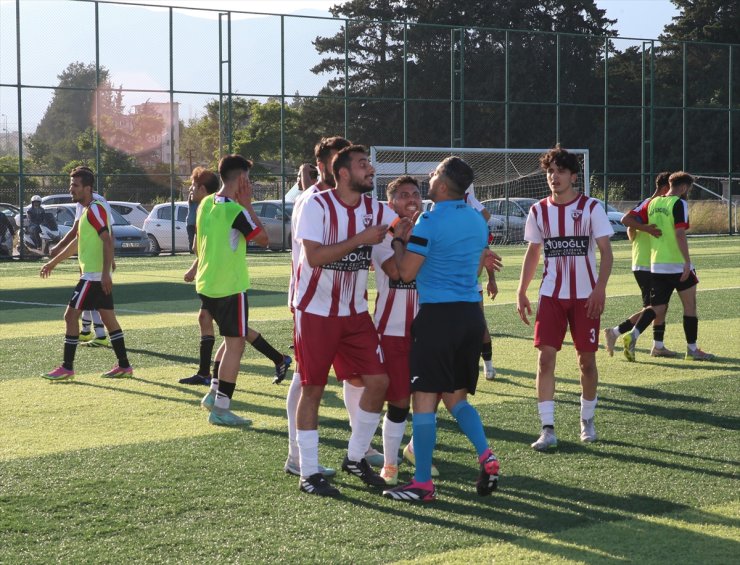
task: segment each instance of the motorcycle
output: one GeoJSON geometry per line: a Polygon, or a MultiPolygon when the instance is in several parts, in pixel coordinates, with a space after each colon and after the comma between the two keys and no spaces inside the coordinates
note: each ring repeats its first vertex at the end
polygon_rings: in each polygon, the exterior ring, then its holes
{"type": "Polygon", "coordinates": [[[40,256],[48,256],[51,248],[61,240],[61,234],[56,220],[54,216],[51,212],[45,212],[42,221],[38,226],[28,225],[24,226],[23,232],[21,238],[22,244],[29,253],[40,256]],[[35,227],[38,227],[38,233],[37,237],[40,242],[35,241],[34,235],[35,227]]]}

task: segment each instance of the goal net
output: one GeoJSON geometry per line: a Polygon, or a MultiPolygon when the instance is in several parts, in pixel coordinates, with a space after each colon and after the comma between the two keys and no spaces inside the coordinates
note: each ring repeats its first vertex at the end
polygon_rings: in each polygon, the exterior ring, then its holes
{"type": "MultiPolygon", "coordinates": [[[[457,155],[466,161],[474,170],[474,196],[481,202],[492,199],[529,198],[540,199],[550,194],[544,172],[540,169],[539,158],[549,149],[493,149],[419,147],[373,146],[371,150],[371,160],[375,170],[375,193],[378,199],[386,200],[386,188],[389,182],[401,175],[411,175],[419,180],[423,199],[427,195],[429,175],[441,161],[452,155],[457,155]]],[[[581,165],[581,170],[578,176],[577,188],[590,195],[588,150],[580,149],[567,149],[572,153],[577,154],[581,165]]]]}

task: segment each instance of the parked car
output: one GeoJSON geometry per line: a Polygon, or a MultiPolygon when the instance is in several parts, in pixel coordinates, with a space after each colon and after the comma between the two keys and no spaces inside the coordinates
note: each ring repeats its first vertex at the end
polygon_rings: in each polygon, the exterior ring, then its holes
{"type": "Polygon", "coordinates": [[[144,222],[149,214],[149,211],[137,202],[113,201],[109,200],[108,203],[112,209],[116,210],[122,216],[131,224],[139,228],[143,228],[144,222]]]}
{"type": "MultiPolygon", "coordinates": [[[[111,210],[112,214],[111,222],[113,234],[114,250],[114,255],[144,254],[148,252],[150,246],[149,241],[145,232],[139,228],[133,226],[115,210],[111,210]]],[[[61,233],[62,237],[70,230],[74,223],[76,210],[76,204],[62,204],[56,205],[43,206],[45,210],[54,214],[60,229],[65,231],[61,233]]]]}
{"type": "MultiPolygon", "coordinates": [[[[164,251],[172,251],[172,206],[168,203],[154,205],[143,226],[151,242],[150,251],[155,254],[164,251]]],[[[269,250],[281,250],[283,246],[283,212],[281,200],[266,200],[252,203],[255,212],[264,226],[269,238],[269,250]]],[[[186,224],[188,209],[187,202],[176,202],[176,215],[174,224],[175,234],[175,252],[188,251],[188,242],[186,224]]],[[[290,219],[293,208],[293,203],[285,202],[285,228],[286,248],[290,248],[291,238],[291,232],[290,219]]],[[[250,247],[260,248],[250,243],[250,247]]]]}
{"type": "Polygon", "coordinates": [[[531,198],[511,198],[507,201],[503,198],[482,201],[482,203],[493,217],[501,221],[504,227],[504,239],[509,242],[518,242],[523,240],[524,236],[524,228],[529,209],[538,200],[531,198]],[[508,230],[505,228],[508,220],[508,230]]]}
{"type": "Polygon", "coordinates": [[[622,239],[627,238],[627,229],[621,222],[621,218],[623,217],[624,213],[609,205],[605,205],[602,200],[597,199],[603,207],[605,207],[609,221],[615,233],[612,237],[612,239],[622,239]]]}
{"type": "Polygon", "coordinates": [[[264,227],[269,239],[269,249],[274,250],[281,250],[283,247],[283,232],[285,235],[285,249],[289,248],[291,244],[291,217],[293,209],[293,202],[285,202],[285,209],[283,212],[283,204],[281,200],[266,200],[252,203],[254,210],[264,227]]]}
{"type": "Polygon", "coordinates": [[[12,204],[6,203],[0,203],[0,213],[5,214],[8,219],[13,226],[16,230],[20,227],[16,220],[16,216],[20,215],[20,211],[19,207],[12,204]]]}
{"type": "MultiPolygon", "coordinates": [[[[508,241],[522,241],[524,236],[524,228],[529,210],[529,208],[539,200],[531,198],[509,198],[507,207],[506,199],[500,198],[482,202],[493,216],[505,222],[508,215],[509,229],[508,241]]],[[[615,233],[613,238],[625,238],[627,229],[621,222],[621,218],[623,214],[610,205],[606,209],[610,223],[615,233]]],[[[599,200],[603,207],[605,202],[599,200]]]]}
{"type": "Polygon", "coordinates": [[[60,204],[69,203],[73,202],[71,194],[67,193],[61,193],[59,194],[49,195],[42,197],[41,202],[42,202],[42,206],[60,204]]]}
{"type": "MultiPolygon", "coordinates": [[[[150,253],[157,254],[163,251],[172,251],[173,210],[171,203],[162,203],[154,206],[143,223],[143,228],[150,240],[150,253]]],[[[175,202],[174,229],[175,234],[174,243],[174,252],[189,251],[186,224],[188,212],[188,202],[175,202]]]]}

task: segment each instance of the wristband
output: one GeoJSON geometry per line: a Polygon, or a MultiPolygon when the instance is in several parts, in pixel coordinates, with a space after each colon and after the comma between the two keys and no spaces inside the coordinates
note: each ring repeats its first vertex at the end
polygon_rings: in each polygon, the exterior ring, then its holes
{"type": "Polygon", "coordinates": [[[397,241],[402,243],[401,244],[405,247],[405,242],[402,238],[398,237],[394,237],[391,242],[391,248],[393,248],[393,244],[397,241]]]}

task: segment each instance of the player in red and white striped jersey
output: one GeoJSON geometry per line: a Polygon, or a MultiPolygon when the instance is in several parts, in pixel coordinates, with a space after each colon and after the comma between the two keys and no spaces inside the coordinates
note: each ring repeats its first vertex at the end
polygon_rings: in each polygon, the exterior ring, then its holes
{"type": "Polygon", "coordinates": [[[554,429],[554,373],[557,353],[560,349],[568,326],[576,348],[581,372],[581,441],[590,442],[597,439],[593,421],[596,404],[598,375],[595,356],[598,346],[600,316],[604,309],[606,285],[611,271],[613,258],[609,239],[613,232],[603,207],[595,200],[577,192],[574,187],[579,169],[577,158],[558,145],[541,157],[541,165],[545,172],[552,195],[531,206],[525,228],[525,238],[529,243],[522,267],[517,299],[517,310],[522,320],[529,325],[531,306],[526,293],[536,271],[541,251],[544,258],[544,269],[535,324],[535,346],[539,349],[537,379],[538,410],[542,426],[541,436],[531,447],[541,451],[558,445],[554,429]],[[601,254],[598,272],[595,256],[596,246],[601,254]]]}
{"type": "MultiPolygon", "coordinates": [[[[301,244],[297,237],[297,230],[298,220],[306,201],[312,194],[335,187],[335,181],[331,166],[332,160],[339,150],[351,145],[351,142],[340,136],[335,136],[327,138],[322,138],[316,145],[314,149],[316,164],[320,177],[317,181],[312,178],[310,167],[303,165],[299,172],[299,186],[302,192],[295,200],[291,217],[291,276],[288,297],[288,306],[294,311],[292,304],[294,295],[295,281],[295,273],[299,264],[301,244]]],[[[296,416],[298,405],[301,394],[301,367],[296,358],[296,365],[286,398],[286,407],[288,426],[288,436],[289,442],[288,457],[284,466],[286,473],[301,476],[297,438],[296,416]]],[[[333,476],[334,470],[319,466],[320,471],[326,476],[333,476]]]]}
{"type": "Polygon", "coordinates": [[[338,152],[332,163],[332,171],[336,180],[336,189],[310,195],[298,217],[296,233],[301,244],[300,263],[295,273],[296,279],[293,306],[295,310],[295,348],[301,371],[302,390],[297,413],[297,440],[299,448],[302,492],[336,497],[338,490],[327,483],[318,470],[318,410],[331,365],[340,381],[361,374],[364,387],[357,412],[353,420],[347,456],[342,465],[343,470],[374,486],[385,486],[384,480],[370,468],[365,456],[378,423],[388,383],[377,333],[367,310],[367,280],[372,248],[386,238],[388,225],[397,215],[366,193],[372,191],[374,171],[362,146],[349,146],[338,152]]]}
{"type": "MultiPolygon", "coordinates": [[[[406,426],[410,405],[410,377],[409,356],[411,345],[411,325],[418,311],[418,296],[415,281],[407,283],[402,281],[394,259],[394,252],[387,240],[373,247],[372,256],[376,279],[377,294],[374,319],[381,342],[389,383],[386,395],[387,411],[383,420],[383,442],[384,464],[381,475],[388,485],[396,485],[398,481],[398,454],[406,426]]],[[[414,219],[421,208],[422,201],[417,180],[405,174],[389,183],[386,193],[389,206],[402,218],[414,219]]]]}

